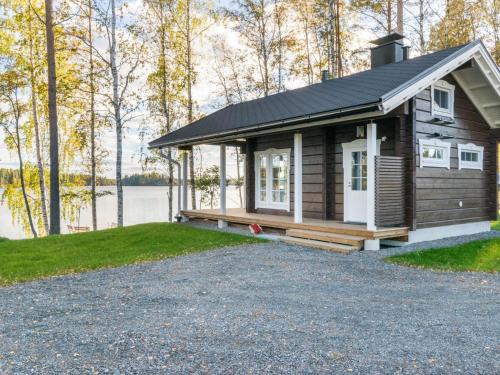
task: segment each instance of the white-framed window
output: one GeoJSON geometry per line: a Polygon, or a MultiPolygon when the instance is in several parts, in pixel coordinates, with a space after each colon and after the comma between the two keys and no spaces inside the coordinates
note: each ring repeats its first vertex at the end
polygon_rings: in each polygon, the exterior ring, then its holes
{"type": "Polygon", "coordinates": [[[268,149],[270,150],[255,152],[255,174],[256,178],[255,185],[255,200],[256,208],[265,208],[290,210],[290,149],[268,149]]]}
{"type": "Polygon", "coordinates": [[[483,159],[484,147],[470,143],[468,144],[458,144],[459,169],[476,169],[483,170],[483,159]]]}
{"type": "Polygon", "coordinates": [[[431,86],[431,111],[433,116],[442,116],[452,118],[454,117],[454,94],[455,86],[450,84],[443,80],[439,80],[431,86]]]}
{"type": "Polygon", "coordinates": [[[446,142],[436,139],[419,139],[420,167],[421,168],[425,166],[430,167],[438,167],[450,169],[450,153],[451,143],[446,142]]]}

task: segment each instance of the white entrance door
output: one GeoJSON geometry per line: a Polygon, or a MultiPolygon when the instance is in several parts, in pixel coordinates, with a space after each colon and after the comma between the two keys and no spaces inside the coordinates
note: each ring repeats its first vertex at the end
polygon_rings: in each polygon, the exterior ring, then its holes
{"type": "Polygon", "coordinates": [[[367,148],[365,139],[360,139],[349,143],[342,144],[343,150],[344,188],[344,221],[349,222],[359,222],[366,223],[367,185],[367,148]]]}
{"type": "MultiPolygon", "coordinates": [[[[353,222],[366,223],[367,219],[367,146],[366,139],[359,139],[352,142],[342,144],[343,152],[344,188],[344,222],[353,222]]],[[[377,140],[377,155],[380,155],[380,140],[377,140]]]]}

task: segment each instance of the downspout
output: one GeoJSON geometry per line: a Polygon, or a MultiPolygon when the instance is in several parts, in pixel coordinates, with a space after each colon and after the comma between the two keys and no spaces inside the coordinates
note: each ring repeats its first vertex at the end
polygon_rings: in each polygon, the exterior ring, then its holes
{"type": "Polygon", "coordinates": [[[176,221],[179,222],[181,221],[181,213],[180,215],[181,209],[181,167],[180,163],[167,155],[164,154],[161,147],[159,149],[159,153],[161,157],[175,165],[177,167],[178,173],[177,185],[178,187],[178,200],[177,198],[178,206],[178,211],[176,215],[175,216],[176,221]]]}

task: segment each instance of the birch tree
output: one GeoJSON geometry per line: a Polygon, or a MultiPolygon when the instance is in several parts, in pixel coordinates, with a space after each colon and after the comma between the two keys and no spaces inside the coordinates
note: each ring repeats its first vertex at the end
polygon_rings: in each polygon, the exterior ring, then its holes
{"type": "Polygon", "coordinates": [[[57,115],[57,100],[55,46],[54,40],[52,0],[45,0],[45,22],[46,32],[47,54],[47,65],[48,97],[49,126],[50,140],[50,225],[49,234],[60,234],[61,230],[60,225],[60,199],[59,176],[59,147],[57,115]]]}
{"type": "Polygon", "coordinates": [[[43,223],[45,234],[49,234],[49,222],[47,208],[46,188],[45,177],[45,169],[42,157],[41,132],[38,113],[38,102],[37,97],[38,87],[37,61],[43,60],[43,57],[36,48],[35,38],[38,38],[33,25],[34,21],[34,6],[30,0],[28,0],[26,12],[27,14],[28,38],[29,50],[29,77],[32,117],[34,130],[35,148],[35,153],[37,162],[40,194],[40,204],[43,223]]]}
{"type": "Polygon", "coordinates": [[[15,151],[18,161],[19,175],[20,183],[24,206],[28,220],[29,226],[33,237],[38,237],[27,192],[25,177],[25,168],[22,149],[25,141],[21,136],[22,130],[22,118],[26,109],[25,103],[22,103],[20,97],[22,95],[21,91],[26,84],[22,79],[20,74],[14,70],[10,70],[0,75],[0,106],[7,108],[5,111],[0,112],[0,124],[5,132],[6,142],[8,148],[15,151]]]}
{"type": "Polygon", "coordinates": [[[115,0],[110,0],[106,9],[99,8],[99,21],[101,26],[105,31],[108,48],[108,57],[101,54],[97,55],[109,69],[111,95],[105,95],[111,105],[111,115],[115,130],[116,142],[116,149],[115,172],[117,200],[117,227],[123,227],[123,194],[122,175],[123,153],[123,133],[124,125],[133,118],[141,102],[132,92],[131,85],[137,78],[135,74],[138,67],[142,65],[142,61],[144,49],[144,42],[139,39],[134,25],[123,25],[118,32],[118,8],[115,0]]]}
{"type": "MultiPolygon", "coordinates": [[[[154,126],[153,130],[149,120],[141,133],[151,138],[170,133],[183,114],[182,110],[187,107],[187,100],[184,90],[184,83],[187,78],[186,71],[183,67],[184,56],[183,41],[183,36],[170,16],[170,11],[174,5],[172,0],[147,0],[146,4],[148,11],[148,22],[145,26],[146,31],[151,35],[152,50],[151,59],[154,63],[153,72],[149,74],[147,83],[150,93],[148,100],[151,121],[152,119],[154,126]]],[[[173,162],[167,161],[168,175],[168,205],[169,209],[168,216],[170,222],[173,218],[173,191],[174,179],[173,162]]],[[[145,161],[149,164],[161,164],[166,161],[158,157],[150,157],[145,161]]],[[[167,154],[169,159],[173,157],[172,150],[168,147],[167,154]]]]}
{"type": "Polygon", "coordinates": [[[248,48],[256,59],[257,78],[253,82],[257,96],[267,96],[273,92],[277,91],[278,87],[275,78],[275,74],[277,70],[278,62],[276,58],[276,51],[280,43],[279,35],[274,10],[273,2],[266,0],[235,0],[233,3],[235,8],[225,8],[225,14],[231,22],[233,29],[238,32],[248,48]]]}

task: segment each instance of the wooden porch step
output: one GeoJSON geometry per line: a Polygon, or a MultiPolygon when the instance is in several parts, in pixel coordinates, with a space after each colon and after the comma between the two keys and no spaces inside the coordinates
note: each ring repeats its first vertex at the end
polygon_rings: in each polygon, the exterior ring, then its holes
{"type": "Polygon", "coordinates": [[[312,240],[301,238],[284,236],[280,239],[287,243],[306,247],[315,248],[343,254],[349,254],[353,252],[360,250],[353,246],[341,244],[326,242],[322,241],[312,240]]]}
{"type": "Polygon", "coordinates": [[[331,233],[308,230],[296,229],[290,229],[286,231],[286,235],[292,237],[307,239],[339,244],[349,245],[354,247],[359,250],[363,247],[364,239],[363,237],[346,234],[338,233],[331,233]]]}

